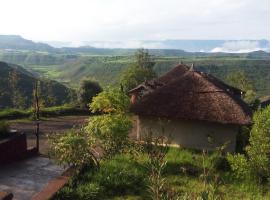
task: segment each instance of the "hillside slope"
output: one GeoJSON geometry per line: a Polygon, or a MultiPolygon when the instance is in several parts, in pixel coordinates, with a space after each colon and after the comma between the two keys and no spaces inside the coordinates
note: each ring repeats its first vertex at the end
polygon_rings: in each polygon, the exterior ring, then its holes
{"type": "MultiPolygon", "coordinates": [[[[180,61],[182,61],[186,64],[190,65],[193,63],[196,69],[209,73],[219,78],[225,82],[227,75],[239,71],[244,71],[255,87],[259,96],[270,95],[270,64],[269,59],[249,59],[246,57],[254,57],[258,56],[257,53],[250,53],[241,58],[242,55],[238,55],[238,57],[234,57],[213,55],[208,57],[184,57],[180,58],[176,57],[159,57],[155,58],[156,63],[154,69],[159,75],[164,74],[180,61]]],[[[70,82],[72,86],[78,84],[81,79],[85,77],[91,78],[97,80],[104,86],[117,84],[119,79],[120,73],[126,68],[132,64],[133,60],[131,57],[100,57],[87,57],[81,58],[73,62],[69,62],[56,68],[59,73],[58,80],[65,82],[70,82]]],[[[264,57],[269,55],[267,53],[264,57]]]]}
{"type": "Polygon", "coordinates": [[[39,79],[35,76],[21,67],[17,65],[9,64],[4,62],[0,62],[0,108],[10,107],[21,108],[26,108],[31,106],[33,102],[33,91],[35,83],[40,80],[39,91],[41,101],[44,106],[49,106],[60,105],[72,101],[72,91],[65,86],[55,81],[45,79],[39,79]]]}

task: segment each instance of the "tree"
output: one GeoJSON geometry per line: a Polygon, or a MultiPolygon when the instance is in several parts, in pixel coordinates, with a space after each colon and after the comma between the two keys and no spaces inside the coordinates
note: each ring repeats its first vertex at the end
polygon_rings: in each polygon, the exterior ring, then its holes
{"type": "Polygon", "coordinates": [[[72,129],[63,134],[53,135],[49,135],[50,154],[59,164],[64,165],[70,166],[74,167],[77,173],[85,166],[89,166],[93,167],[99,165],[98,158],[96,157],[97,153],[94,148],[94,142],[91,137],[87,137],[83,130],[72,129]]]}
{"type": "Polygon", "coordinates": [[[246,72],[241,71],[237,71],[237,72],[232,73],[227,76],[227,82],[231,85],[244,91],[243,99],[248,103],[252,103],[256,98],[256,93],[253,85],[245,73],[246,72]]]}
{"type": "Polygon", "coordinates": [[[252,126],[249,142],[251,144],[246,147],[246,155],[240,154],[233,156],[231,155],[227,157],[229,161],[233,170],[239,177],[247,177],[258,180],[260,182],[270,181],[270,119],[270,105],[268,107],[262,110],[258,110],[253,117],[254,125],[252,126]]]}
{"type": "Polygon", "coordinates": [[[120,76],[120,82],[123,87],[124,91],[126,92],[135,87],[144,81],[150,80],[156,77],[156,73],[153,71],[153,67],[155,63],[152,57],[147,50],[141,49],[139,49],[135,54],[135,63],[125,70],[124,70],[120,76]]]}
{"type": "Polygon", "coordinates": [[[136,61],[135,64],[138,68],[139,67],[146,69],[152,69],[155,64],[155,63],[153,59],[152,55],[150,55],[148,50],[146,49],[138,49],[136,53],[135,52],[135,57],[136,61]]]}
{"type": "Polygon", "coordinates": [[[101,147],[103,149],[104,157],[111,157],[116,154],[122,152],[128,142],[128,135],[131,128],[131,121],[129,117],[126,113],[127,109],[129,105],[129,98],[122,91],[115,89],[108,89],[98,94],[96,97],[94,97],[89,109],[93,112],[101,112],[104,114],[99,116],[91,117],[88,124],[85,128],[89,136],[95,140],[101,147]]]}
{"type": "Polygon", "coordinates": [[[117,89],[112,89],[108,88],[94,97],[90,105],[90,110],[95,113],[95,112],[99,112],[108,114],[119,113],[125,113],[127,110],[129,106],[129,97],[122,92],[117,89]]]}
{"type": "Polygon", "coordinates": [[[15,70],[11,70],[13,71],[10,71],[8,79],[9,83],[10,91],[12,95],[11,96],[12,103],[15,108],[25,108],[26,106],[26,98],[22,93],[20,90],[19,86],[20,84],[20,77],[17,71],[15,70]]]}
{"type": "Polygon", "coordinates": [[[89,103],[91,102],[93,97],[94,97],[99,93],[103,90],[102,89],[98,82],[96,82],[92,80],[83,80],[81,83],[80,89],[79,92],[78,99],[82,107],[87,108],[89,103]]]}

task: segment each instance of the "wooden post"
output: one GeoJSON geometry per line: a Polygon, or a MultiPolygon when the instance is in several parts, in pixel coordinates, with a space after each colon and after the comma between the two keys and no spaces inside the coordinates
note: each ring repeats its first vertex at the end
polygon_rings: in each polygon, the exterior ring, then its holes
{"type": "Polygon", "coordinates": [[[36,81],[35,88],[34,99],[35,97],[35,113],[36,129],[36,133],[35,131],[36,137],[36,144],[37,152],[39,152],[39,132],[40,118],[39,120],[40,114],[39,98],[38,95],[38,81],[36,81]]]}

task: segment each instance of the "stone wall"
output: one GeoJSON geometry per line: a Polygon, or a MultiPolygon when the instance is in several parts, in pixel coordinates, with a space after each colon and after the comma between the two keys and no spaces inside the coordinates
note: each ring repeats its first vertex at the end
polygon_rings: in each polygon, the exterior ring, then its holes
{"type": "Polygon", "coordinates": [[[15,135],[11,137],[0,141],[0,166],[7,163],[25,158],[28,154],[27,150],[27,146],[26,135],[22,133],[18,134],[15,134],[15,135]]]}

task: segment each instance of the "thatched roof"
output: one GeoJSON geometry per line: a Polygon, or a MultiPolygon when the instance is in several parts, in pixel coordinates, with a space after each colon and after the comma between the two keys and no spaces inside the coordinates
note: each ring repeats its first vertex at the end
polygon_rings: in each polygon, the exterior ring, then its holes
{"type": "MultiPolygon", "coordinates": [[[[197,120],[207,121],[228,124],[238,124],[242,125],[251,123],[251,112],[248,107],[234,92],[240,91],[207,74],[198,71],[188,70],[177,78],[152,91],[143,96],[142,98],[131,106],[131,111],[139,115],[176,119],[197,120]]],[[[177,77],[177,73],[172,76],[177,77]]],[[[168,74],[164,76],[169,77],[168,74]]]]}
{"type": "Polygon", "coordinates": [[[146,81],[140,84],[139,85],[128,92],[129,94],[141,92],[139,91],[145,91],[145,93],[147,93],[151,92],[156,89],[165,85],[172,81],[176,80],[177,79],[188,71],[190,69],[185,65],[180,64],[176,66],[175,67],[165,74],[157,78],[150,81],[146,81]]]}

